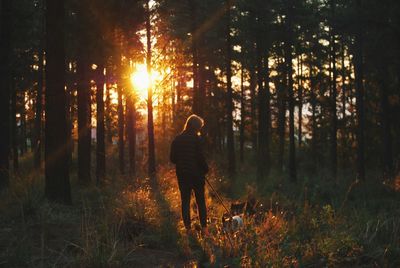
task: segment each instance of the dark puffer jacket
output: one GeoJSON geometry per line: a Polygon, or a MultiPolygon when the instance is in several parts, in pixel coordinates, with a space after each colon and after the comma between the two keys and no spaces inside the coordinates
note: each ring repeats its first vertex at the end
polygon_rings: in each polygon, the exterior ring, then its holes
{"type": "Polygon", "coordinates": [[[208,166],[205,160],[204,154],[203,154],[201,138],[194,133],[188,131],[184,131],[174,139],[171,145],[170,158],[172,163],[176,164],[176,174],[179,179],[188,178],[194,178],[203,179],[208,171],[208,166]]]}

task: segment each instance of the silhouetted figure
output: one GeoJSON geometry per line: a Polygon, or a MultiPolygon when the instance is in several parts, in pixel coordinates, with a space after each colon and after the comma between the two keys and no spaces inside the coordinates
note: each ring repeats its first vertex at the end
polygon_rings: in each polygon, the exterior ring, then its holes
{"type": "Polygon", "coordinates": [[[206,226],[207,212],[206,208],[204,191],[205,181],[205,176],[208,171],[208,167],[203,153],[200,135],[200,131],[204,124],[204,120],[200,117],[196,115],[192,115],[187,118],[183,131],[173,141],[171,145],[170,158],[171,162],[175,164],[181,198],[182,218],[187,232],[189,232],[191,228],[190,205],[191,191],[193,190],[195,194],[197,206],[203,233],[207,234],[208,232],[206,226]]]}

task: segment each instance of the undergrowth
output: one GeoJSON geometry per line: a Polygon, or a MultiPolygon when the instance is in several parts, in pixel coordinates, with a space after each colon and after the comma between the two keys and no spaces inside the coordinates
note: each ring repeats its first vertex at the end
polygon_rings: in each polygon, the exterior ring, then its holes
{"type": "MultiPolygon", "coordinates": [[[[43,197],[43,177],[28,170],[22,171],[12,179],[9,190],[1,194],[0,209],[0,267],[186,267],[338,267],[367,266],[400,267],[400,224],[399,193],[386,185],[379,183],[362,183],[350,180],[336,183],[314,177],[303,176],[296,184],[286,183],[278,173],[272,172],[269,180],[262,185],[258,184],[251,170],[244,169],[233,179],[229,179],[220,172],[220,168],[213,166],[208,178],[211,183],[224,197],[224,204],[229,207],[231,202],[246,201],[249,197],[257,200],[256,214],[244,216],[244,227],[234,230],[227,230],[222,225],[221,217],[225,212],[223,207],[217,200],[216,194],[206,186],[206,197],[210,236],[203,238],[198,231],[194,236],[186,236],[180,215],[180,198],[174,171],[170,166],[159,167],[158,183],[142,178],[132,182],[123,176],[109,177],[102,187],[81,187],[72,176],[73,199],[75,203],[71,206],[48,203],[43,197]]],[[[194,229],[199,229],[195,203],[192,202],[194,229]]]]}

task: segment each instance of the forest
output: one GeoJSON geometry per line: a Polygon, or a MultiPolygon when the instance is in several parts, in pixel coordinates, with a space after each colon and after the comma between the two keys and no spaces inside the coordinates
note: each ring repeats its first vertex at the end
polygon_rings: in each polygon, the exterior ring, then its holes
{"type": "Polygon", "coordinates": [[[0,267],[400,267],[400,30],[400,1],[391,0],[15,0],[0,0],[0,267]],[[202,221],[197,190],[188,203],[193,227],[187,227],[184,215],[182,182],[170,145],[186,132],[186,119],[194,114],[205,120],[200,136],[194,136],[209,167],[204,179],[207,228],[202,221]]]}

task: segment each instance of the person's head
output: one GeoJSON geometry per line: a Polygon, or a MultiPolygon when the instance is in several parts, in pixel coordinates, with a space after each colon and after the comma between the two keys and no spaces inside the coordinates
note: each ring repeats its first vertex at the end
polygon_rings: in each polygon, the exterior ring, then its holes
{"type": "Polygon", "coordinates": [[[198,134],[204,125],[204,120],[200,117],[194,114],[193,114],[188,117],[184,126],[184,131],[187,131],[195,133],[198,134]]]}

